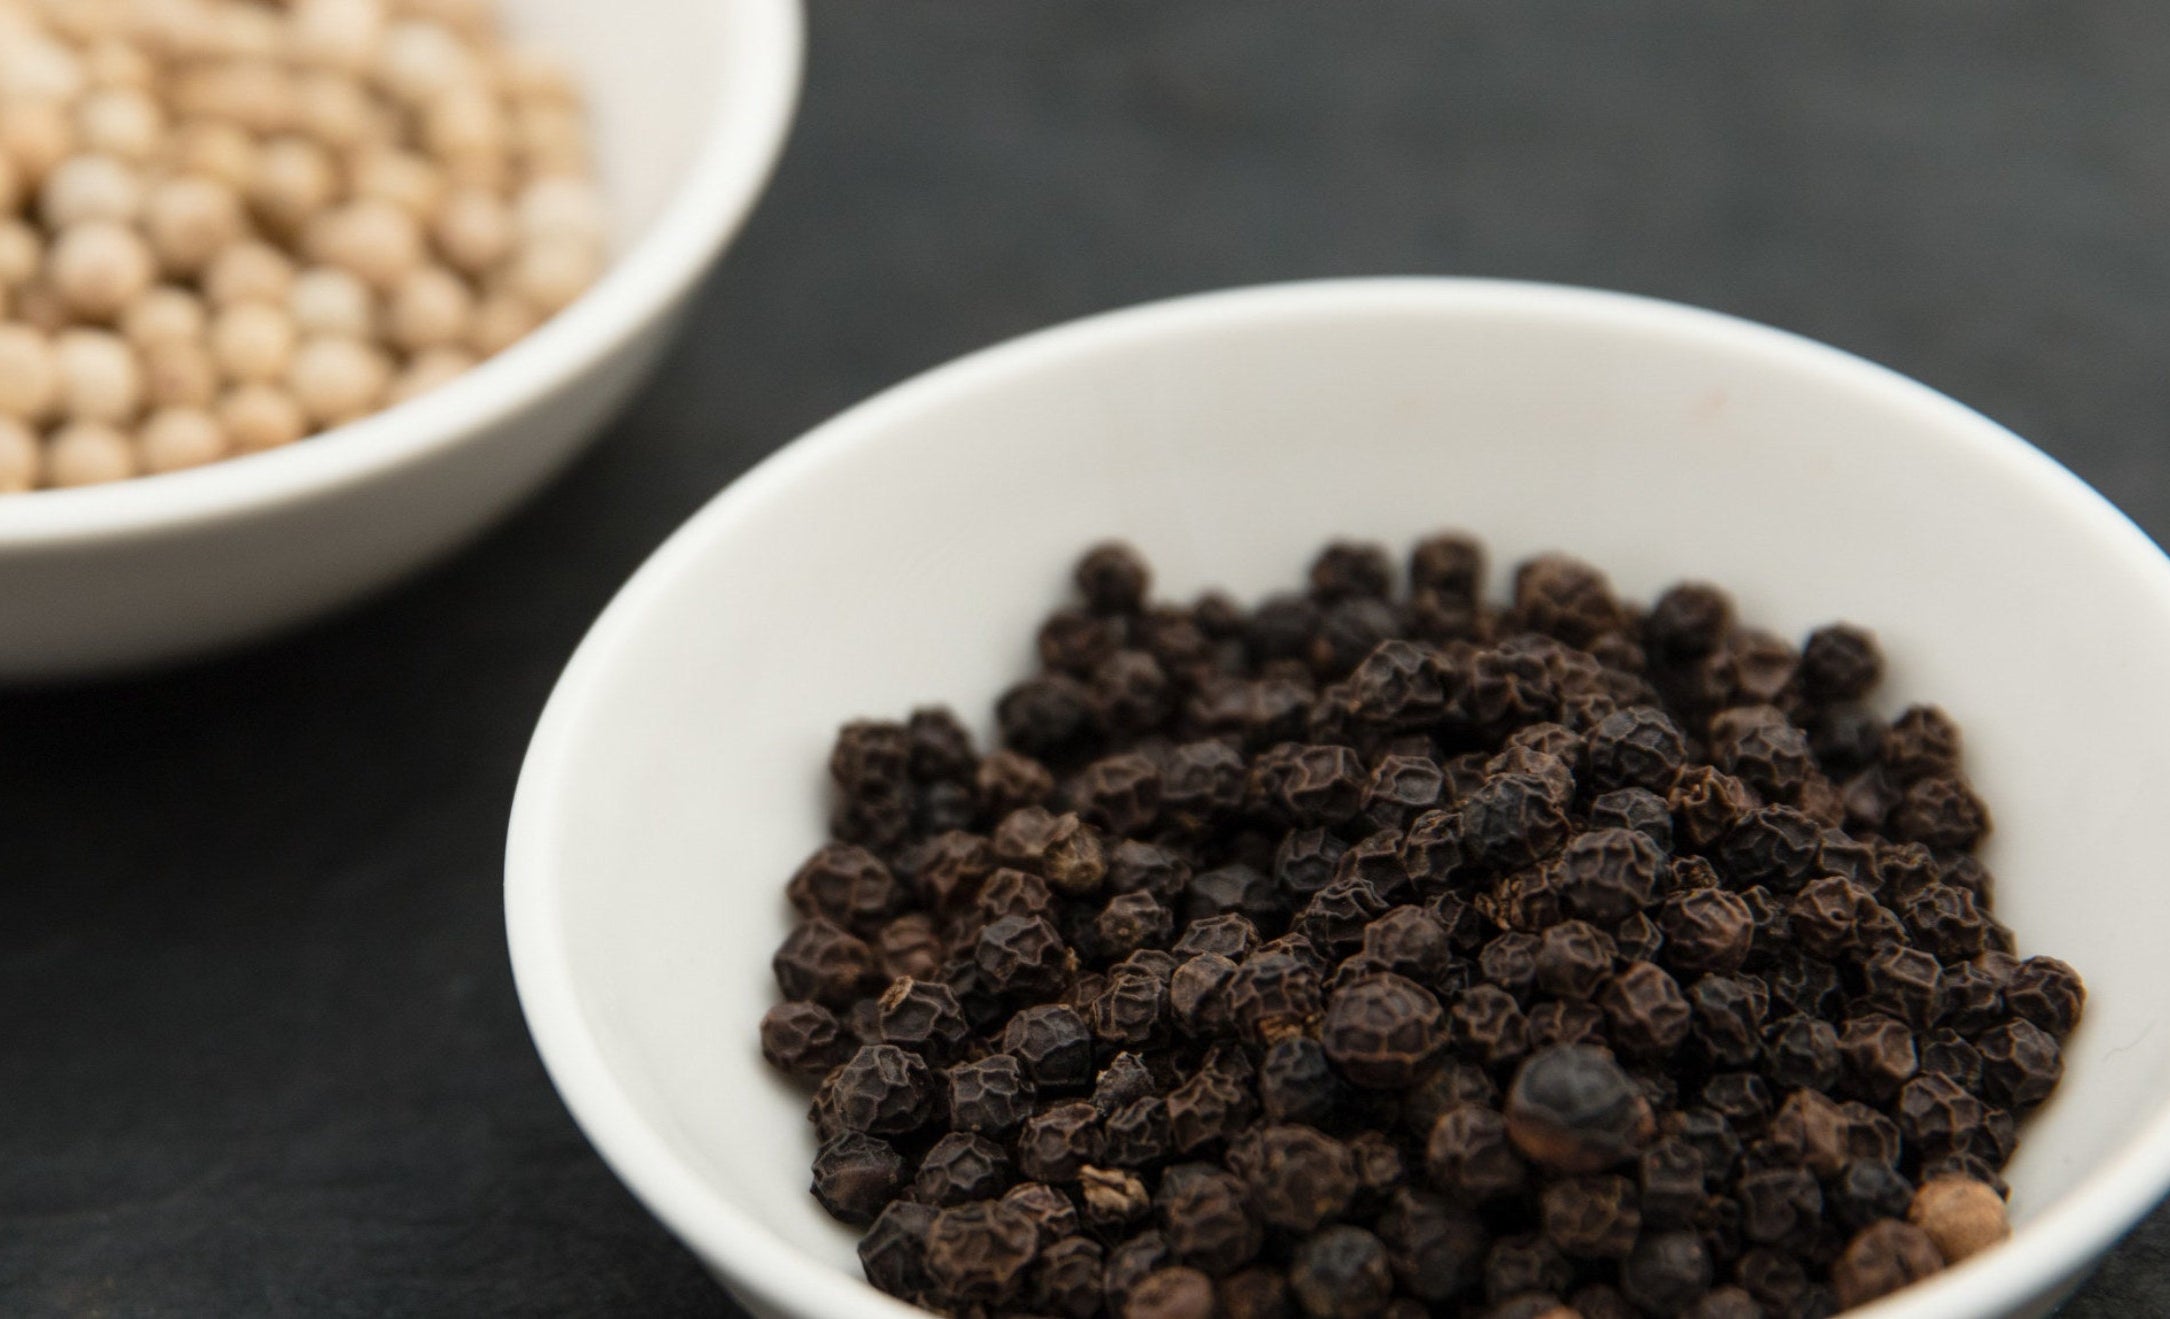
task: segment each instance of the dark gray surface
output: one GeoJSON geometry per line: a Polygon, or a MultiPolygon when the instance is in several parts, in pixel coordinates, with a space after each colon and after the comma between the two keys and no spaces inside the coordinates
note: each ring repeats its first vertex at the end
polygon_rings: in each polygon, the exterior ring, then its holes
{"type": "MultiPolygon", "coordinates": [[[[566,1119],[526,1041],[505,963],[498,893],[502,825],[527,732],[562,661],[616,585],[706,495],[822,416],[918,369],[1025,329],[1141,298],[1235,283],[1340,273],[1465,272],[1609,285],[1718,307],[1833,341],[1942,387],[2042,443],[2161,536],[2170,529],[2170,252],[2169,11],[2153,3],[1537,4],[1179,4],[856,0],[816,5],[806,110],[776,186],[662,377],[591,458],[476,551],[373,605],[261,651],[170,675],[76,691],[0,697],[0,867],[12,899],[0,928],[0,1312],[134,1315],[731,1313],[690,1259],[622,1192],[566,1119]]],[[[2170,1314],[2170,1216],[2131,1238],[2066,1314],[2079,1319],[2170,1314]]]]}

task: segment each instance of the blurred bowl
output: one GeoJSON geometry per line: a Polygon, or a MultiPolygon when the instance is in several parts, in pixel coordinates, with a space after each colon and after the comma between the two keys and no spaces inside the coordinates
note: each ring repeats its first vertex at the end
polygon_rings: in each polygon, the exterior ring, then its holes
{"type": "Polygon", "coordinates": [[[255,638],[325,611],[410,572],[473,536],[558,470],[640,382],[661,353],[689,298],[759,195],[788,130],[801,76],[802,16],[797,0],[647,0],[612,6],[580,0],[507,0],[507,26],[570,62],[591,102],[597,165],[615,236],[611,265],[593,289],[522,342],[444,387],[390,410],[284,448],[185,471],[108,485],[0,497],[0,680],[84,675],[180,658],[255,638]]]}
{"type": "Polygon", "coordinates": [[[806,1191],[812,1143],[804,1095],[763,1067],[756,1022],[775,997],[767,960],[789,925],[781,883],[824,835],[826,749],[839,722],[941,700],[974,715],[1032,665],[1032,637],[1081,546],[1113,534],[1140,546],[1173,599],[1216,585],[1250,597],[1290,585],[1325,539],[1350,534],[1402,546],[1442,526],[1479,532],[1502,565],[1546,548],[1582,555],[1642,598],[1685,576],[1724,582],[1749,620],[1794,635],[1838,617],[1874,627],[1886,645],[1889,701],[1937,700],[1968,730],[1970,770],[1999,823],[1985,858],[2000,877],[1998,908],[2028,951],[2065,955],[2092,992],[2059,1095],[2030,1126],[2010,1169],[2014,1239],[1860,1314],[1886,1319],[1963,1319],[2031,1313],[2075,1277],[2170,1186],[2170,1030],[2155,1033],[2170,987],[2160,934],[2170,923],[2153,802],[2170,770],[2170,684],[2170,565],[2141,532],[2064,469],[1992,422],[1929,389],[1838,351],[1724,316],[1618,295],[1512,283],[1412,279],[1299,284],[1191,298],[1098,317],[977,354],[880,395],[795,442],[718,497],[651,558],[601,617],[564,674],[529,750],[510,827],[506,914],[520,996],[544,1060],[573,1113],[620,1177],[758,1314],[846,1319],[908,1313],[858,1280],[853,1234],[825,1218],[806,1191]]]}

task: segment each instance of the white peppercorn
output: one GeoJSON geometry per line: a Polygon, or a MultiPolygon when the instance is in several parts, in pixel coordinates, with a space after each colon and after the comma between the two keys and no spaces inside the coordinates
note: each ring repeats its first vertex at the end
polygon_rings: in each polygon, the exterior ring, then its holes
{"type": "Polygon", "coordinates": [[[49,441],[44,456],[44,469],[47,480],[56,487],[70,487],[104,483],[125,479],[137,473],[136,456],[127,434],[114,425],[98,421],[74,421],[60,428],[49,441]]]}
{"type": "Polygon", "coordinates": [[[142,380],[135,354],[123,338],[108,331],[74,327],[61,333],[54,341],[54,355],[59,377],[59,405],[63,415],[78,421],[124,424],[134,419],[141,404],[142,380]]]}
{"type": "Polygon", "coordinates": [[[179,126],[173,136],[174,163],[180,170],[209,178],[237,192],[247,188],[255,175],[257,150],[253,137],[236,125],[222,120],[192,120],[179,126]]]}
{"type": "Polygon", "coordinates": [[[383,37],[385,22],[384,6],[376,0],[297,0],[290,14],[289,47],[300,62],[357,75],[368,68],[383,37]]]}
{"type": "Polygon", "coordinates": [[[0,493],[18,493],[37,488],[42,474],[42,445],[36,432],[22,422],[12,417],[0,417],[0,493]]]}
{"type": "Polygon", "coordinates": [[[206,464],[227,456],[230,443],[223,427],[208,411],[194,407],[169,407],[153,413],[145,422],[137,438],[138,458],[143,470],[153,473],[172,471],[206,464]]]}
{"type": "Polygon", "coordinates": [[[542,314],[522,296],[511,291],[497,290],[485,294],[478,303],[471,321],[469,344],[481,357],[489,357],[503,351],[535,329],[541,322],[542,314]]]}
{"type": "Polygon", "coordinates": [[[388,308],[387,331],[393,345],[410,354],[463,342],[468,334],[473,313],[474,297],[464,281],[441,266],[425,266],[412,272],[393,290],[388,308]]]}
{"type": "Polygon", "coordinates": [[[259,452],[294,442],[307,433],[307,420],[291,395],[276,386],[252,384],[239,386],[227,392],[219,401],[216,416],[235,449],[241,452],[259,452]]]}
{"type": "Polygon", "coordinates": [[[329,155],[315,143],[299,136],[280,136],[266,143],[257,156],[256,169],[248,190],[248,200],[257,215],[275,231],[290,232],[300,228],[335,199],[340,182],[329,155]]]}
{"type": "Polygon", "coordinates": [[[389,290],[421,263],[423,240],[413,216],[393,203],[373,198],[362,198],[315,217],[306,229],[302,244],[312,260],[344,267],[380,290],[389,290]]]}
{"type": "Polygon", "coordinates": [[[600,267],[600,256],[594,244],[577,238],[551,237],[524,243],[515,255],[510,273],[510,287],[533,305],[549,313],[561,310],[594,282],[600,267]]]}
{"type": "Polygon", "coordinates": [[[209,406],[217,396],[220,384],[220,372],[209,348],[198,339],[172,339],[153,342],[140,348],[146,405],[154,409],[172,407],[199,408],[209,406]]]}
{"type": "Polygon", "coordinates": [[[162,180],[151,187],[144,202],[143,229],[162,270],[171,277],[188,277],[199,273],[217,254],[235,242],[244,232],[245,222],[238,199],[230,187],[205,175],[182,174],[162,180]]]}
{"type": "Polygon", "coordinates": [[[76,224],[62,231],[48,255],[48,277],[72,313],[84,320],[103,322],[111,320],[151,286],[157,270],[149,247],[131,226],[111,221],[95,220],[76,224]]]}
{"type": "Polygon", "coordinates": [[[140,351],[161,343],[200,341],[206,332],[207,316],[201,299],[186,289],[170,283],[148,289],[123,313],[120,324],[123,335],[140,351]]]}
{"type": "Polygon", "coordinates": [[[78,102],[75,109],[76,136],[84,149],[104,153],[139,166],[150,162],[160,149],[165,131],[164,115],[157,103],[142,89],[121,87],[95,90],[78,102]]]}
{"type": "Polygon", "coordinates": [[[478,74],[468,49],[450,30],[437,23],[415,20],[394,21],[385,31],[372,72],[393,96],[417,108],[454,86],[474,79],[478,74]]]}
{"type": "Polygon", "coordinates": [[[559,61],[500,41],[488,0],[0,0],[0,493],[165,472],[282,445],[442,386],[508,346],[579,295],[600,273],[606,235],[603,201],[587,175],[587,131],[578,88],[559,61]]]}
{"type": "Polygon", "coordinates": [[[375,294],[352,272],[332,266],[311,266],[300,273],[294,281],[287,306],[297,328],[302,334],[344,336],[366,340],[376,333],[375,294]]]}
{"type": "Polygon", "coordinates": [[[57,401],[60,384],[59,366],[46,336],[24,325],[0,323],[0,415],[33,423],[46,416],[57,401]]]}
{"type": "Polygon", "coordinates": [[[131,41],[112,37],[95,40],[83,53],[84,70],[92,88],[150,90],[156,78],[156,67],[149,55],[131,41]]]}
{"type": "Polygon", "coordinates": [[[477,364],[477,358],[469,351],[456,347],[438,347],[418,354],[395,378],[387,394],[387,404],[400,403],[439,387],[464,374],[477,364]]]}
{"type": "Polygon", "coordinates": [[[40,188],[39,215],[50,229],[61,229],[94,220],[133,222],[142,206],[144,188],[138,172],[112,156],[82,153],[63,160],[47,174],[40,188]]]}
{"type": "Polygon", "coordinates": [[[303,75],[295,84],[295,126],[298,131],[332,151],[351,151],[392,136],[393,123],[371,101],[361,85],[345,74],[324,72],[303,75]]]}
{"type": "Polygon", "coordinates": [[[49,172],[67,158],[74,147],[73,127],[65,107],[55,101],[26,101],[0,102],[0,147],[13,162],[25,187],[38,187],[49,172]]]}
{"type": "Polygon", "coordinates": [[[296,339],[293,321],[281,307],[254,301],[235,303],[220,310],[211,321],[209,342],[213,358],[227,380],[243,383],[267,383],[283,378],[291,362],[296,339]]]}
{"type": "Polygon", "coordinates": [[[434,215],[445,190],[444,178],[437,165],[415,153],[381,145],[366,148],[356,153],[350,165],[351,185],[354,198],[390,202],[418,220],[434,215]]]}
{"type": "Polygon", "coordinates": [[[436,211],[431,233],[437,250],[451,267],[474,277],[500,264],[510,250],[513,239],[513,224],[509,208],[494,192],[474,187],[462,187],[451,190],[436,211]]]}
{"type": "Polygon", "coordinates": [[[203,276],[203,289],[213,306],[225,306],[247,301],[281,303],[288,296],[294,276],[293,261],[276,248],[262,242],[248,241],[228,247],[215,258],[203,276]]]}
{"type": "Polygon", "coordinates": [[[0,286],[15,287],[32,278],[43,266],[43,241],[36,229],[20,219],[0,220],[0,286]]]}
{"type": "Polygon", "coordinates": [[[379,405],[389,384],[392,364],[382,351],[363,341],[344,337],[316,336],[303,342],[292,358],[287,377],[287,388],[306,416],[319,426],[333,426],[365,415],[379,405]]]}

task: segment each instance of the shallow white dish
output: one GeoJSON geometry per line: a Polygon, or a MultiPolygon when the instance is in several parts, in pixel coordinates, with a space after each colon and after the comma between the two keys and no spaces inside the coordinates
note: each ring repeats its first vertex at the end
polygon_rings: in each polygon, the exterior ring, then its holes
{"type": "Polygon", "coordinates": [[[1748,619],[1790,634],[1841,616],[1876,628],[1891,658],[1887,700],[1937,700],[1969,731],[1969,765],[1999,824],[1985,857],[2000,877],[1998,908],[2023,945],[2074,961],[2092,990],[2060,1094],[2028,1131],[2011,1178],[2013,1242],[1861,1313],[1883,1319],[1962,1319],[2030,1313],[2076,1275],[2170,1186],[2170,1030],[2163,1030],[2170,887],[2161,881],[2153,800],[2170,769],[2170,703],[2170,563],[2122,516],[2051,460],[1976,413],[1879,367],[1783,333],[1701,311],[1616,295],[1516,283],[1410,279],[1279,286],[1160,303],[1025,337],[892,389],[797,441],[720,495],[652,558],[603,615],[565,672],[534,739],[519,787],[508,845],[507,920],[521,999],[545,1062],[578,1121],[621,1177],[756,1313],[830,1319],[910,1313],[858,1281],[852,1234],[828,1221],[805,1192],[812,1141],[801,1094],[761,1064],[755,1023],[774,997],[767,959],[788,926],[781,882],[823,835],[825,750],[839,721],[945,700],[984,729],[992,697],[1027,670],[1035,621],[1062,596],[1067,565],[1084,544],[1114,534],[1140,545],[1175,599],[1215,585],[1251,596],[1295,582],[1312,550],[1336,534],[1405,544],[1440,527],[1467,527],[1489,540],[1498,571],[1533,551],[1562,548],[1607,568],[1623,592],[1643,597],[1686,575],[1727,584],[1748,619]]]}
{"type": "Polygon", "coordinates": [[[286,448],[187,471],[110,485],[0,497],[0,680],[77,675],[179,658],[256,637],[319,613],[411,571],[463,542],[557,471],[623,400],[661,353],[685,303],[758,197],[789,127],[800,81],[803,18],[797,0],[505,0],[507,26],[571,62],[593,109],[597,164],[615,232],[611,268],[593,289],[533,335],[455,382],[392,410],[286,448]]]}

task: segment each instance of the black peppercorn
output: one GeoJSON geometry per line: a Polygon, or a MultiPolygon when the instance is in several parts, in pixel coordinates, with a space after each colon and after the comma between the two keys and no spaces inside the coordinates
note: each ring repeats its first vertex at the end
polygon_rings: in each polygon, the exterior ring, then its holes
{"type": "Polygon", "coordinates": [[[1709,1288],[1713,1271],[1711,1259],[1700,1237],[1694,1232],[1677,1230],[1646,1235],[1634,1244],[1619,1273],[1623,1294],[1648,1313],[1673,1315],[1683,1311],[1709,1288]]]}
{"type": "Polygon", "coordinates": [[[1343,1213],[1359,1191],[1354,1157],[1345,1145],[1311,1127],[1297,1124],[1278,1124],[1253,1129],[1231,1143],[1226,1163],[1248,1186],[1251,1206],[1268,1227],[1294,1232],[1309,1232],[1343,1213]]]}
{"type": "Polygon", "coordinates": [[[1507,1098],[1506,1127],[1516,1147],[1528,1158],[1548,1168],[1569,1173],[1600,1171],[1635,1153],[1652,1136],[1653,1122],[1648,1102],[1618,1065],[1602,1051],[1584,1046],[1553,1046],[1531,1057],[1518,1071],[1507,1098]]]}
{"type": "Polygon", "coordinates": [[[1295,1248],[1289,1275],[1290,1288],[1305,1311],[1312,1319],[1371,1319],[1385,1309],[1393,1291],[1393,1275],[1384,1244],[1370,1232],[1350,1225],[1330,1227],[1308,1238],[1295,1248]]]}
{"type": "Polygon", "coordinates": [[[1005,1053],[1015,1056],[1036,1087],[1049,1090],[1083,1087],[1092,1081],[1092,1035],[1082,1015],[1070,1008],[1053,1004],[1044,1004],[1020,1010],[1005,1026],[1002,1043],[1005,1053]]]}
{"type": "Polygon", "coordinates": [[[1037,1232],[1026,1215],[998,1201],[979,1201],[940,1210],[928,1226],[924,1265],[933,1285],[950,1298],[963,1303],[999,1304],[1019,1294],[1038,1251],[1037,1232]]]}

